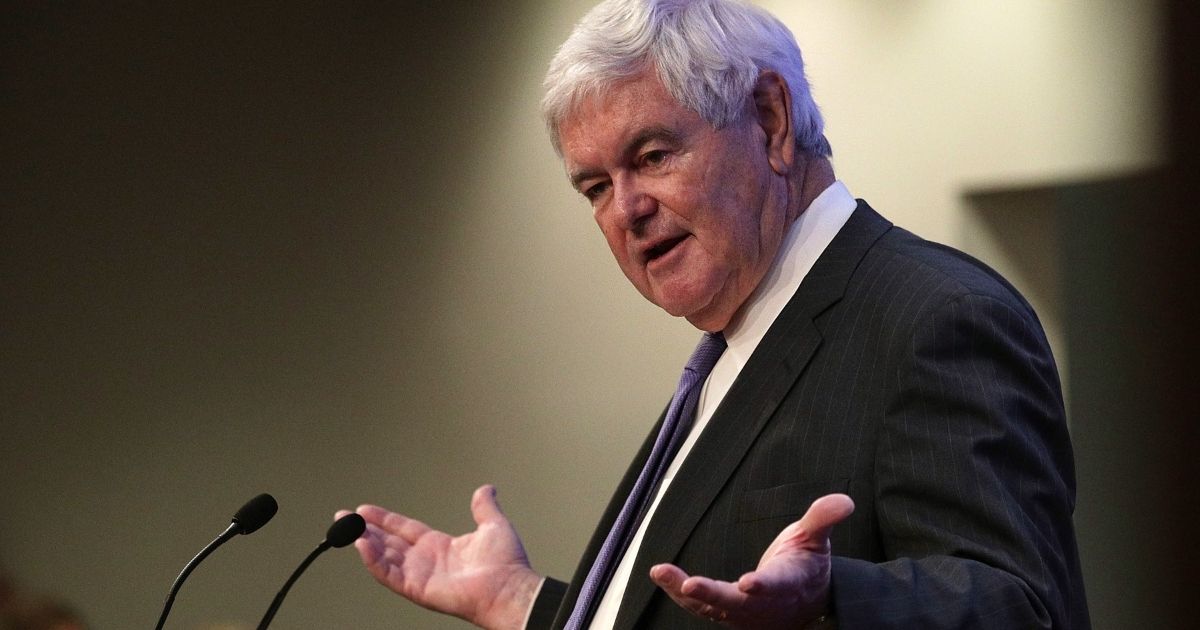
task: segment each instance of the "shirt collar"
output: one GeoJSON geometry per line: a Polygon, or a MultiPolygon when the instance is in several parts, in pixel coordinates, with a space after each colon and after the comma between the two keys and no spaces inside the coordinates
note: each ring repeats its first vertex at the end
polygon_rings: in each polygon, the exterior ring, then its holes
{"type": "Polygon", "coordinates": [[[791,225],[768,272],[724,332],[728,346],[724,354],[736,362],[738,372],[743,367],[770,327],[791,298],[817,259],[844,225],[857,206],[857,202],[839,179],[820,193],[791,225]]]}

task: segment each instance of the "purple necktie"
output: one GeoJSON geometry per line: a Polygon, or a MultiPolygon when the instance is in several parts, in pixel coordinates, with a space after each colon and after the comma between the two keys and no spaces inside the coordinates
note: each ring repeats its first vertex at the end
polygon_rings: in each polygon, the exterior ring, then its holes
{"type": "Polygon", "coordinates": [[[692,425],[702,384],[726,347],[726,342],[721,333],[705,333],[686,365],[651,452],[636,482],[609,533],[586,578],[565,630],[578,630],[585,625],[631,540],[652,500],[651,491],[657,487],[692,425]]]}

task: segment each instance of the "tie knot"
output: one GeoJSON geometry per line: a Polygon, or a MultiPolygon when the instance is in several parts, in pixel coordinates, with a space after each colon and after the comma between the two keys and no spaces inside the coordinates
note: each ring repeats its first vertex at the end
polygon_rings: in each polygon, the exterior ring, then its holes
{"type": "Polygon", "coordinates": [[[706,332],[693,352],[685,368],[694,372],[703,377],[709,373],[725,349],[727,344],[721,332],[711,333],[706,332]]]}

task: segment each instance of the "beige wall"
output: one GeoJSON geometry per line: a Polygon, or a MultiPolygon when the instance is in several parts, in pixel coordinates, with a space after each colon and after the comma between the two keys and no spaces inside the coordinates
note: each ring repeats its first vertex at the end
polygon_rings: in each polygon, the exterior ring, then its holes
{"type": "MultiPolygon", "coordinates": [[[[696,333],[642,301],[612,263],[585,206],[569,189],[536,115],[541,72],[587,2],[412,3],[369,9],[279,6],[214,12],[146,5],[119,11],[32,8],[13,12],[14,36],[0,44],[7,64],[4,143],[3,304],[0,562],[31,588],[58,593],[77,603],[100,628],[146,627],[177,571],[248,496],[269,490],[281,501],[280,515],[257,535],[231,542],[196,572],[176,603],[172,626],[186,629],[217,621],[255,622],[286,575],[320,538],[334,509],[372,500],[453,530],[468,528],[467,499],[476,484],[494,482],[537,567],[566,578],[623,467],[670,391],[696,333]]],[[[1154,163],[1159,151],[1155,118],[1155,12],[1141,2],[769,3],[796,30],[827,117],[838,173],[853,190],[903,226],[978,253],[1003,268],[1015,267],[962,200],[966,191],[1127,170],[1154,163]]],[[[275,627],[460,627],[407,605],[375,585],[348,550],[321,559],[291,593],[275,627]]]]}
{"type": "Polygon", "coordinates": [[[964,196],[967,192],[1046,185],[1144,169],[1161,164],[1159,14],[1154,4],[1107,0],[1097,2],[995,1],[972,0],[961,2],[906,1],[813,3],[763,2],[791,25],[804,49],[816,98],[826,111],[837,171],[856,193],[898,223],[926,237],[962,248],[994,265],[1021,288],[1041,314],[1063,371],[1070,369],[1063,336],[1060,288],[1052,268],[1023,265],[1021,245],[1047,237],[1036,229],[1005,238],[994,228],[995,217],[979,214],[964,196]]]}

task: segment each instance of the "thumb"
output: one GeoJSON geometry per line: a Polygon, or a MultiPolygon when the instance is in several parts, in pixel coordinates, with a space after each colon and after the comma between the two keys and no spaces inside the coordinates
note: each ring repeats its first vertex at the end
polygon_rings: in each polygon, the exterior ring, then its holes
{"type": "Polygon", "coordinates": [[[762,557],[763,561],[773,556],[786,546],[797,547],[810,551],[825,551],[832,528],[850,516],[855,508],[853,500],[845,494],[831,494],[819,498],[812,503],[802,518],[788,526],[776,537],[762,557]]]}
{"type": "Polygon", "coordinates": [[[855,508],[853,500],[845,494],[832,494],[821,497],[814,501],[799,522],[800,529],[809,533],[808,537],[815,540],[823,540],[828,538],[833,527],[847,518],[852,514],[855,508]]]}
{"type": "Polygon", "coordinates": [[[479,487],[473,494],[471,504],[472,515],[477,525],[483,525],[490,522],[507,521],[505,516],[496,500],[496,488],[489,484],[479,487]]]}

